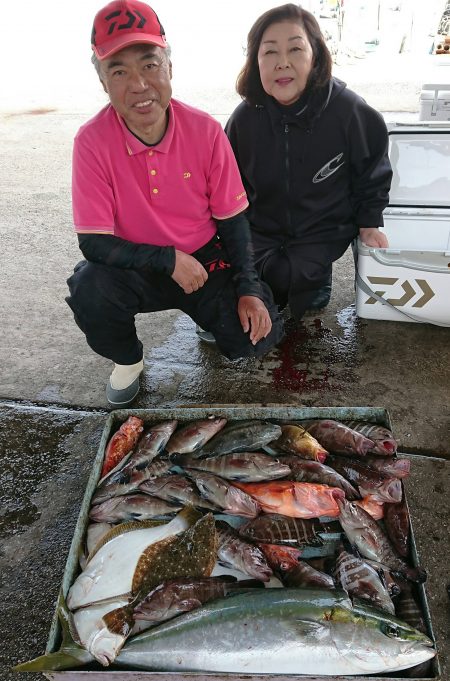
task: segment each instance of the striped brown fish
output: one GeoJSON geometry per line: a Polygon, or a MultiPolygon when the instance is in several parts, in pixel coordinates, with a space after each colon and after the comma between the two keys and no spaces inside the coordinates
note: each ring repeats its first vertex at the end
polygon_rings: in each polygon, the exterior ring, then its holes
{"type": "Polygon", "coordinates": [[[345,477],[329,466],[316,461],[310,461],[304,460],[296,456],[281,457],[281,461],[288,464],[292,473],[292,479],[298,482],[316,482],[343,489],[347,499],[352,500],[356,499],[360,496],[358,492],[355,488],[345,477]]]}
{"type": "Polygon", "coordinates": [[[382,502],[395,503],[401,500],[402,496],[402,490],[401,481],[397,478],[388,477],[380,472],[365,466],[363,461],[353,459],[341,456],[330,456],[328,459],[329,465],[357,487],[362,497],[369,495],[373,498],[382,502]]]}
{"type": "Polygon", "coordinates": [[[389,568],[392,574],[400,576],[414,582],[425,582],[427,573],[420,567],[410,567],[406,561],[397,555],[387,536],[379,524],[366,512],[355,504],[344,499],[338,501],[340,512],[340,522],[351,544],[355,545],[362,556],[381,563],[389,568]]]}
{"type": "Polygon", "coordinates": [[[331,419],[318,420],[304,421],[300,422],[320,443],[328,452],[344,454],[355,456],[365,456],[374,446],[374,442],[368,438],[354,430],[339,422],[331,419]]]}
{"type": "Polygon", "coordinates": [[[363,435],[374,442],[374,447],[367,453],[372,453],[379,456],[391,456],[396,453],[398,444],[391,431],[388,429],[380,425],[361,421],[352,420],[344,422],[348,427],[363,435]]]}
{"type": "Polygon", "coordinates": [[[360,557],[348,551],[341,545],[337,550],[336,563],[333,575],[338,583],[352,598],[357,597],[367,600],[375,606],[392,614],[395,613],[394,605],[391,599],[386,586],[380,577],[380,573],[371,565],[367,563],[360,557]]]}
{"type": "Polygon", "coordinates": [[[239,533],[242,537],[254,542],[285,545],[296,547],[313,546],[323,546],[322,534],[339,533],[343,530],[338,521],[323,523],[316,519],[303,519],[274,514],[263,514],[243,525],[239,529],[239,533]]]}

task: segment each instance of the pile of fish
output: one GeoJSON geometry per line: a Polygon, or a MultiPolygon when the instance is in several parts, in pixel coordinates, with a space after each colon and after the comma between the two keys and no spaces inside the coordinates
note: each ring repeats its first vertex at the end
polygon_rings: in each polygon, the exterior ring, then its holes
{"type": "Polygon", "coordinates": [[[74,668],[96,661],[105,666],[143,670],[257,673],[295,673],[325,675],[373,674],[408,669],[414,674],[436,654],[417,605],[417,584],[427,579],[423,569],[411,563],[409,518],[401,480],[409,475],[409,459],[396,457],[397,444],[389,429],[370,423],[318,420],[274,423],[260,420],[226,422],[225,418],[214,416],[180,425],[175,419],[149,425],[131,415],[107,443],[100,479],[93,497],[79,573],[58,609],[64,636],[60,650],[14,668],[19,672],[74,668]]]}

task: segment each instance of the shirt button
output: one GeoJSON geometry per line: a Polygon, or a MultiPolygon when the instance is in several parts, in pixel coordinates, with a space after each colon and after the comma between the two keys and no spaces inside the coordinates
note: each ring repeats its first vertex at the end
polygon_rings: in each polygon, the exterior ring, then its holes
{"type": "Polygon", "coordinates": [[[156,188],[155,188],[151,191],[155,194],[159,193],[159,190],[156,188]]]}
{"type": "Polygon", "coordinates": [[[151,176],[152,175],[153,176],[157,174],[157,171],[153,169],[150,171],[151,176]]]}
{"type": "Polygon", "coordinates": [[[151,149],[148,153],[149,156],[153,156],[153,152],[154,153],[151,149]]]}

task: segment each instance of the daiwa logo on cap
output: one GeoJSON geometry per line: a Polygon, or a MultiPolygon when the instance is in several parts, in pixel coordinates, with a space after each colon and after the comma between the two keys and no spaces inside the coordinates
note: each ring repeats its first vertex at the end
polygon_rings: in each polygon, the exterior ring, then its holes
{"type": "Polygon", "coordinates": [[[92,48],[98,59],[104,59],[129,45],[140,43],[149,43],[163,48],[167,47],[164,30],[154,10],[148,5],[138,0],[114,0],[97,13],[94,22],[91,37],[92,48]]]}

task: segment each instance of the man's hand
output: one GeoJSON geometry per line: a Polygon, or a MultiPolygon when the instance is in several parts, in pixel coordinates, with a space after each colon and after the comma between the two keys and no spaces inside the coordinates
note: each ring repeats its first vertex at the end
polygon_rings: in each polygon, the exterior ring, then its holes
{"type": "Polygon", "coordinates": [[[360,228],[359,232],[360,238],[363,244],[370,247],[383,248],[389,248],[388,238],[377,228],[360,228]]]}
{"type": "Polygon", "coordinates": [[[256,297],[252,296],[243,296],[239,298],[238,307],[238,314],[243,329],[246,334],[250,330],[250,339],[253,345],[266,336],[270,333],[272,326],[270,315],[263,301],[256,297]]]}
{"type": "Polygon", "coordinates": [[[175,267],[171,276],[174,281],[181,287],[186,294],[196,291],[204,285],[208,278],[208,274],[200,262],[190,255],[175,249],[175,267]]]}

